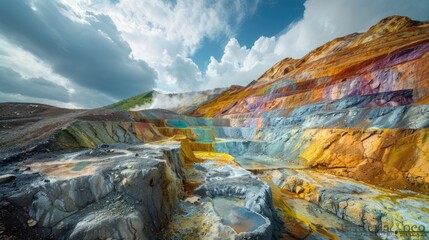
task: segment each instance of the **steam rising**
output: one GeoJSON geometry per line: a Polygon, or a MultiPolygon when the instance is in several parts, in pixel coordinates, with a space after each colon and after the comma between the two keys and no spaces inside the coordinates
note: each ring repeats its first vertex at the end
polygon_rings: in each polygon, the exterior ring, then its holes
{"type": "Polygon", "coordinates": [[[132,111],[136,111],[148,109],[165,109],[177,112],[178,113],[183,113],[193,109],[197,106],[207,101],[212,99],[222,92],[226,90],[226,88],[217,88],[215,89],[197,92],[175,93],[169,93],[157,91],[153,91],[152,101],[146,104],[141,105],[137,105],[130,109],[132,111]]]}

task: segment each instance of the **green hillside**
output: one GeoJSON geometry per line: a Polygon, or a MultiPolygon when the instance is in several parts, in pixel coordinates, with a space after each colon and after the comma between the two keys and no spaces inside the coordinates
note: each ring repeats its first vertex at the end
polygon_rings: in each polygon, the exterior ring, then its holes
{"type": "Polygon", "coordinates": [[[151,92],[146,92],[130,98],[126,99],[120,101],[104,107],[105,108],[112,109],[125,110],[129,110],[129,109],[134,107],[137,105],[142,105],[153,102],[152,101],[153,93],[155,91],[149,91],[151,92]]]}

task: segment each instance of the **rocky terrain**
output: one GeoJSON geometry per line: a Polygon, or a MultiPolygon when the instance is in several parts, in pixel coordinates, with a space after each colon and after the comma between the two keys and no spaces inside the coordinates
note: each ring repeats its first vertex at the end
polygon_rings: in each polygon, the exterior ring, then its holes
{"type": "Polygon", "coordinates": [[[113,109],[71,110],[36,104],[0,103],[0,239],[427,239],[429,235],[429,94],[429,23],[413,21],[405,17],[394,16],[384,19],[364,33],[357,33],[333,40],[314,50],[301,59],[284,59],[246,87],[234,86],[204,94],[177,98],[178,104],[168,110],[156,109],[139,110],[134,108],[152,101],[153,94],[146,94],[112,105],[113,109]]]}

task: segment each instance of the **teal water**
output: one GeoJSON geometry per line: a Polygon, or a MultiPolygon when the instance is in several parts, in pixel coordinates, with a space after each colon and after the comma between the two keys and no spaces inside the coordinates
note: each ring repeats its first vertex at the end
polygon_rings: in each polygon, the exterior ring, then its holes
{"type": "Polygon", "coordinates": [[[239,206],[243,204],[243,200],[231,198],[219,197],[213,198],[214,208],[216,212],[222,219],[222,223],[231,227],[234,231],[238,233],[245,232],[251,232],[256,230],[260,226],[266,223],[266,220],[262,217],[246,208],[239,206]]]}
{"type": "Polygon", "coordinates": [[[76,163],[74,167],[70,170],[73,171],[80,171],[92,163],[91,161],[84,161],[76,163]]]}

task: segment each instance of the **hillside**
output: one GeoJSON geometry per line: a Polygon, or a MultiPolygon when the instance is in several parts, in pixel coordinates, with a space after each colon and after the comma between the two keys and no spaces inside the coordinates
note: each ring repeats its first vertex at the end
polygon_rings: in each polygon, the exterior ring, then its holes
{"type": "Polygon", "coordinates": [[[103,108],[111,109],[124,110],[128,110],[138,106],[150,105],[152,103],[152,99],[154,92],[155,91],[149,91],[151,92],[146,92],[130,98],[122,100],[112,104],[106,106],[103,108]]]}

